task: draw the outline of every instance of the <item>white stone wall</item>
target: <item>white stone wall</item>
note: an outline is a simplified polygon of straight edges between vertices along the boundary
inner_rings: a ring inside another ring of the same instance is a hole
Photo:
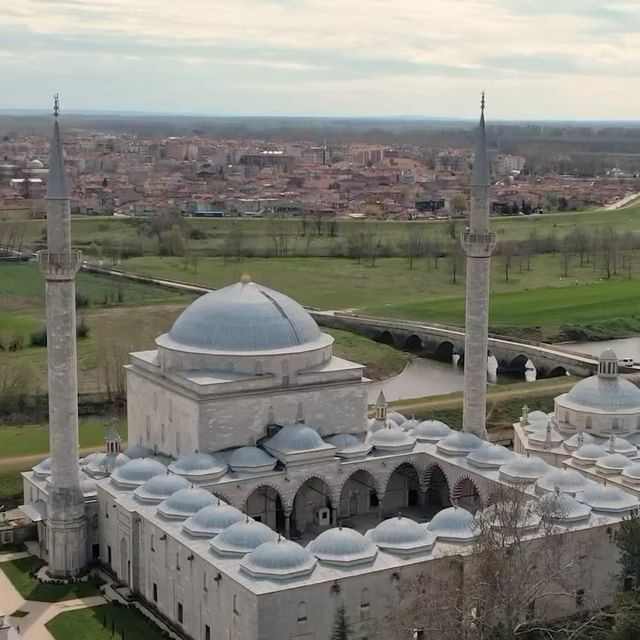
[[[606,436],[614,430],[620,435],[634,433],[640,429],[640,412],[621,411],[613,412],[607,412],[596,410],[589,410],[588,406],[581,409],[566,401],[567,394],[562,394],[555,399],[555,419],[561,429],[566,430],[584,431],[596,435]]]

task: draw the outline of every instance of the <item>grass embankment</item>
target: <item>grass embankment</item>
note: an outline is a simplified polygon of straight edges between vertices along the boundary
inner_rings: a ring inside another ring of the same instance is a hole
[[[549,412],[553,409],[553,401],[556,396],[568,390],[576,383],[577,378],[568,377],[545,379],[529,383],[516,383],[508,385],[489,386],[487,405],[489,430],[497,430],[507,428],[521,415],[521,407],[526,403],[531,410],[538,409]],[[451,394],[400,401],[392,403],[393,408],[407,416],[415,415],[418,420],[433,418],[444,421],[453,428],[462,428],[462,391]]]
[[[500,240],[524,240],[534,232],[541,236],[553,233],[559,238],[574,232],[578,226],[590,232],[606,224],[615,227],[620,233],[638,229],[640,221],[640,205],[634,204],[619,210],[592,210],[585,212],[557,213],[535,216],[496,217],[492,221],[492,227]],[[75,245],[89,255],[97,249],[106,250],[133,244],[146,255],[158,255],[158,239],[145,228],[149,222],[141,219],[81,216],[72,219],[72,234]],[[184,221],[189,228],[195,231],[199,239],[188,239],[189,252],[203,255],[220,255],[228,243],[228,237],[232,228],[241,225],[244,247],[257,252],[272,250],[274,245],[273,235],[274,223],[268,219],[216,219],[190,218]],[[330,235],[326,223],[321,235],[317,235],[313,219],[307,221],[311,241],[303,235],[303,223],[299,218],[277,222],[278,234],[286,234],[289,252],[306,255],[307,247],[312,255],[335,255],[340,251],[346,251],[349,237],[360,232],[366,223],[362,221],[342,220],[337,222],[334,236]],[[448,225],[446,221],[374,221],[375,231],[382,245],[405,243],[410,234],[419,234],[427,239],[447,241],[448,237]],[[24,226],[24,244],[30,248],[42,248],[46,224],[45,220],[32,220],[24,223],[0,222],[0,225]]]
[[[133,607],[126,607],[111,603],[105,605],[61,613],[46,624],[47,629],[56,640],[108,640],[122,638],[129,640],[162,640],[168,637],[154,623]]]
[[[44,564],[40,559],[33,557],[28,557],[0,563],[0,568],[25,600],[31,600],[47,602],[58,602],[64,600],[100,595],[100,586],[101,582],[97,579],[91,578],[87,581],[63,585],[41,583],[32,575]]]

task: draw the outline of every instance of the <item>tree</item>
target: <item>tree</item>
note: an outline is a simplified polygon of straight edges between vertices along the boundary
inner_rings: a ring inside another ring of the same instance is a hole
[[[352,636],[346,615],[345,604],[341,604],[336,611],[332,633],[329,640],[350,640]]]
[[[448,263],[450,276],[452,284],[457,284],[458,280],[458,274],[462,271],[464,264],[462,247],[459,242],[453,241],[450,245],[448,251]]]
[[[451,210],[454,215],[459,217],[463,215],[467,209],[467,200],[463,194],[456,194],[451,197],[450,204]]]
[[[415,258],[423,256],[425,252],[424,242],[422,236],[417,228],[409,226],[407,230],[408,232],[407,239],[404,247],[409,264],[409,269],[413,271],[414,261]]]
[[[243,225],[239,222],[233,222],[227,237],[224,252],[224,264],[226,264],[228,257],[234,257],[238,262],[244,254],[245,238],[245,233]]]

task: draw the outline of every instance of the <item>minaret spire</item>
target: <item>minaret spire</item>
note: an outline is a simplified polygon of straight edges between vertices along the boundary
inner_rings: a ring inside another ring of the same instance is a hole
[[[48,187],[46,200],[47,220],[47,249],[38,253],[38,260],[45,279],[49,416],[49,436],[51,459],[51,484],[48,495],[47,522],[48,573],[55,577],[72,577],[82,574],[86,568],[87,553],[85,504],[80,485],[77,389],[76,325],[75,302],[75,278],[81,263],[81,253],[71,248],[70,200],[65,178],[63,152],[59,129],[59,100],[56,93],[53,110],[54,122],[50,150]]]
[[[490,257],[496,244],[495,234],[490,231],[489,224],[491,199],[490,190],[490,166],[487,147],[485,121],[485,95],[483,90],[481,98],[481,112],[476,138],[476,146],[471,178],[471,202],[469,224],[464,233],[462,242],[467,258],[464,372],[465,378],[463,420],[463,429],[486,439],[486,398],[488,343],[488,326],[490,267]]]

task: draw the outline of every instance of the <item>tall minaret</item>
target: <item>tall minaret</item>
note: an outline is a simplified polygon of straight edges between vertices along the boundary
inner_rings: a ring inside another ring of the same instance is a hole
[[[75,576],[84,572],[87,560],[85,504],[80,486],[77,393],[75,278],[81,263],[81,253],[71,249],[70,198],[65,176],[63,152],[58,123],[59,106],[57,93],[54,104],[54,125],[50,148],[48,184],[46,197],[47,225],[47,250],[38,252],[38,260],[46,281],[46,305],[50,449],[52,470],[47,515],[48,572],[55,577]]]
[[[486,439],[486,401],[490,272],[490,257],[496,245],[495,233],[491,232],[489,226],[490,202],[490,169],[486,141],[484,113],[485,102],[483,91],[481,103],[481,112],[476,144],[476,148],[471,178],[471,201],[469,225],[463,235],[462,244],[467,257],[466,280],[466,306],[465,329],[463,429]]]

